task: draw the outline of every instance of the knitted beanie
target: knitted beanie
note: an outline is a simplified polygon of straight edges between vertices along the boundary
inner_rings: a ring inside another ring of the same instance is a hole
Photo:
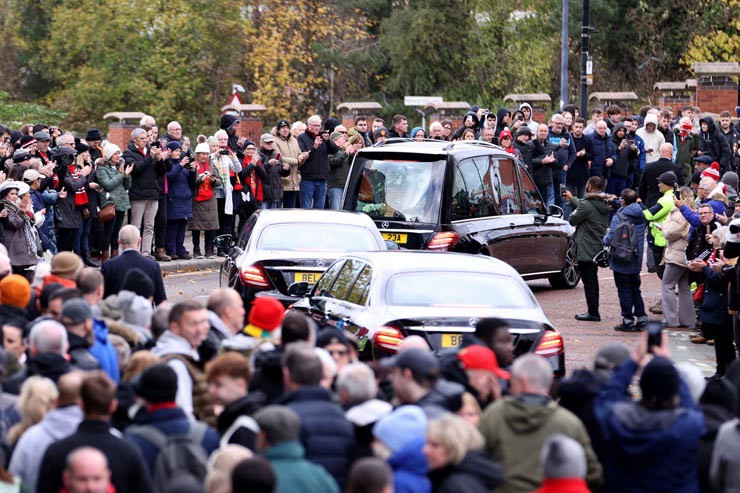
[[[8,305],[20,308],[25,308],[28,304],[31,298],[31,287],[27,279],[20,275],[12,274],[7,276],[0,281],[0,304],[4,305]]]
[[[83,263],[79,256],[72,252],[63,251],[58,253],[52,258],[51,265],[51,273],[54,275],[71,280],[75,280],[78,273],[83,267]]]

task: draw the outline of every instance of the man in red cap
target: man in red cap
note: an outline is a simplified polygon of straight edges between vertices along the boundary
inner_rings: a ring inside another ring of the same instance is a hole
[[[467,377],[466,389],[472,393],[479,402],[482,408],[501,397],[502,393],[500,380],[508,381],[510,377],[509,373],[499,367],[495,354],[491,349],[478,345],[473,345],[461,349],[457,354],[457,358]]]

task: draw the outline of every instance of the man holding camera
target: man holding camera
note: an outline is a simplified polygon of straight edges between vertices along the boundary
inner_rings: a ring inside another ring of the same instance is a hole
[[[308,118],[306,131],[298,137],[299,146],[302,152],[309,152],[308,156],[304,162],[299,168],[302,180],[300,184],[300,207],[304,209],[323,209],[325,205],[327,189],[327,181],[329,174],[329,154],[337,153],[340,148],[329,139],[330,134],[327,130],[321,131],[321,116],[315,115]]]

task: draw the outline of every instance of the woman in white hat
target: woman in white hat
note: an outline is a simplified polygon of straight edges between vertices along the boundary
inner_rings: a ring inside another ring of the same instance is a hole
[[[204,258],[200,246],[200,231],[204,232],[204,242],[205,256],[213,259],[213,240],[219,227],[219,221],[217,197],[215,191],[222,183],[218,169],[212,169],[209,158],[210,149],[207,143],[199,143],[195,149],[196,161],[193,166],[196,173],[195,184],[195,189],[193,196],[191,229],[193,238],[193,257]]]
[[[30,187],[23,182],[8,180],[0,184],[0,218],[4,231],[4,244],[6,245],[14,273],[22,275],[31,281],[33,277],[33,270],[28,270],[39,262],[39,249],[40,245],[38,234],[34,227],[35,221],[30,193]]]

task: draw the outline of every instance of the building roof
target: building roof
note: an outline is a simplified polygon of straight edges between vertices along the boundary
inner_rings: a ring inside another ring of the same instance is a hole
[[[119,120],[119,122],[124,122],[128,120],[134,120],[138,123],[145,115],[145,113],[139,112],[109,112],[102,117],[105,119],[114,118]]]
[[[535,102],[550,103],[552,100],[549,94],[543,93],[511,93],[513,94],[508,94],[503,98],[503,102],[510,101],[517,103],[521,103],[528,102],[528,103]]]

